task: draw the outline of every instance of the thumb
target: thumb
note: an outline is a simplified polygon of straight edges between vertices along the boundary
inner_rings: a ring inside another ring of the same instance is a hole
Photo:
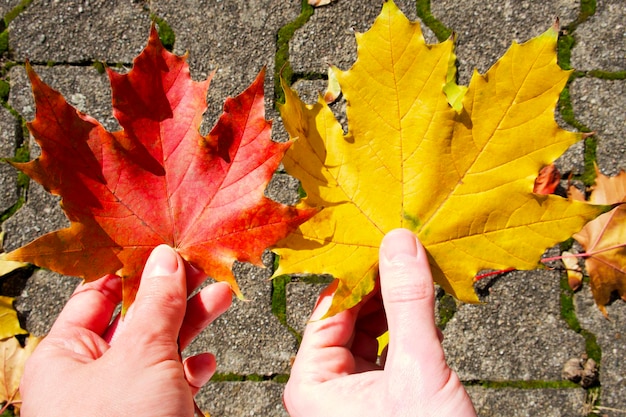
[[[124,334],[136,336],[141,335],[149,338],[176,342],[186,310],[187,296],[185,270],[182,258],[169,245],[160,245],[152,251],[145,265],[140,284],[135,300],[124,318],[125,324]]]
[[[397,367],[405,371],[417,367],[440,366],[445,360],[435,324],[434,309],[434,287],[426,251],[413,233],[405,229],[395,229],[387,234],[381,243],[379,264],[381,291],[388,323],[389,335],[389,343],[386,367]],[[429,370],[421,369],[428,375]]]

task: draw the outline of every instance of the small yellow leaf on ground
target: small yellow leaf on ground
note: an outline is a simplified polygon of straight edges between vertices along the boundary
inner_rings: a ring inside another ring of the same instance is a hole
[[[28,358],[42,339],[31,335],[27,339],[24,348],[14,336],[4,340],[0,340],[0,361],[3,365],[0,369],[0,403],[9,403],[13,405],[16,412],[19,414],[19,406],[20,402],[19,385],[23,372],[25,363]]]
[[[14,298],[4,296],[0,296],[0,339],[8,338],[20,334],[27,334],[28,332],[21,328],[17,315],[17,313],[13,306]]]
[[[578,263],[578,258],[574,256],[574,254],[565,250],[562,254],[562,262],[565,266],[568,279],[568,284],[571,289],[575,291],[581,287],[583,278],[582,269]]]

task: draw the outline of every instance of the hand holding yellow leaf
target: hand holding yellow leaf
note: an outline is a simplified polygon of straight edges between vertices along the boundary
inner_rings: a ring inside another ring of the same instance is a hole
[[[553,117],[557,99],[570,74],[557,66],[555,51],[558,33],[554,28],[523,45],[515,44],[484,76],[475,72],[467,90],[455,85],[454,40],[432,45],[425,44],[419,24],[409,21],[392,1],[387,1],[370,31],[357,35],[358,59],[348,72],[333,68],[348,106],[349,133],[345,134],[323,99],[313,105],[306,105],[284,84],[286,103],[279,109],[290,136],[295,139],[283,162],[288,172],[301,180],[307,203],[324,209],[277,245],[280,262],[276,274],[299,272],[330,273],[340,280],[329,316],[355,305],[375,287],[379,243],[386,232],[401,226],[415,231],[428,251],[434,279],[447,291],[463,301],[478,302],[473,289],[474,275],[482,269],[534,269],[545,249],[566,239],[606,208],[572,201],[557,196],[533,194],[534,180],[542,167],[550,164],[583,136],[560,129]]]

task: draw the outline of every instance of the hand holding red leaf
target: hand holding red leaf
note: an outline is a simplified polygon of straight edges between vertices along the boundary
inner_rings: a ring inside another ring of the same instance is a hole
[[[206,105],[205,101],[210,79],[203,82],[192,81],[185,58],[170,54],[160,43],[156,30],[152,28],[148,45],[135,60],[133,68],[128,74],[119,74],[109,70],[115,116],[124,130],[109,133],[96,120],[72,108],[60,94],[43,83],[31,68],[26,67],[33,87],[37,109],[36,116],[29,129],[42,148],[42,157],[28,163],[15,165],[51,192],[62,197],[62,207],[71,222],[71,227],[45,235],[33,242],[6,255],[6,259],[26,261],[64,274],[80,276],[90,281],[109,273],[119,274],[124,280],[124,307],[128,307],[134,298],[144,264],[153,248],[162,243],[172,246],[188,261],[215,279],[230,283],[237,295],[242,296],[230,269],[235,260],[261,264],[261,253],[315,213],[313,209],[279,204],[265,197],[263,192],[289,144],[272,142],[270,138],[270,124],[264,117],[263,72],[239,97],[226,99],[223,115],[207,137],[201,136],[198,131]]]

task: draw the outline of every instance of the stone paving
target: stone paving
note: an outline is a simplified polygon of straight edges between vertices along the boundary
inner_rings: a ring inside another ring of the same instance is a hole
[[[24,129],[24,122],[34,118],[34,106],[23,64],[28,58],[41,78],[58,90],[77,108],[97,118],[107,129],[116,129],[117,123],[112,116],[108,81],[99,64],[127,68],[146,43],[151,18],[161,22],[161,32],[173,31],[173,52],[188,53],[193,78],[200,80],[216,69],[203,129],[208,129],[216,119],[226,96],[241,93],[262,67],[266,67],[267,117],[275,119],[274,138],[286,138],[275,108],[275,74],[282,69],[302,94],[312,97],[323,87],[328,62],[347,70],[355,58],[354,32],[365,32],[380,11],[381,0],[337,0],[330,5],[313,10],[306,2],[278,0],[146,0],[1,0],[0,11],[7,27],[8,47],[2,47],[0,97],[0,157],[11,158],[28,149],[32,158],[37,157],[37,148]],[[437,312],[445,337],[444,346],[449,362],[463,380],[481,416],[588,416],[595,401],[597,415],[618,416],[626,413],[626,303],[619,301],[608,306],[610,320],[606,320],[595,306],[587,286],[573,295],[564,285],[561,271],[516,272],[481,282],[477,289],[487,303],[478,305],[458,305],[440,292]],[[597,132],[592,139],[569,150],[559,162],[561,172],[580,174],[593,156],[604,173],[614,175],[626,166],[626,9],[622,0],[545,0],[541,1],[483,0],[397,0],[398,6],[413,20],[421,18],[428,42],[447,36],[446,28],[458,34],[459,81],[466,84],[475,66],[483,73],[506,49],[512,40],[524,41],[545,31],[559,16],[563,35],[559,53],[563,63],[577,69],[557,118],[566,128]],[[214,416],[285,416],[281,396],[304,324],[323,283],[295,278],[269,282],[270,270],[241,264],[235,270],[250,302],[235,301],[234,306],[191,345],[186,354],[207,349],[217,354],[218,374],[200,393],[197,401]],[[7,251],[67,224],[57,200],[32,181],[27,185],[9,165],[0,163],[0,210]],[[49,271],[37,270],[10,277],[0,283],[3,294],[18,296],[17,306],[30,332],[45,334],[78,281]],[[561,378],[561,370],[566,361],[586,354],[600,363],[599,384],[586,390]],[[267,193],[284,198],[294,195],[294,181],[278,173]],[[272,265],[272,255],[267,253],[266,266]]]

